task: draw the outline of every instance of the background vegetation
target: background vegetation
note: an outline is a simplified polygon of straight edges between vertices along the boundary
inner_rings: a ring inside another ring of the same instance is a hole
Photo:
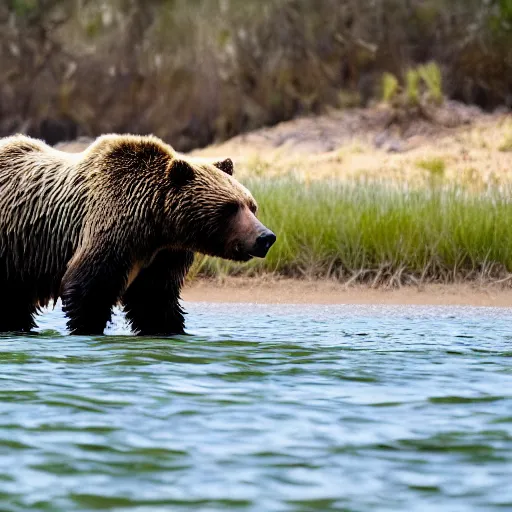
[[[272,124],[303,114],[319,112],[330,106],[339,107],[368,104],[374,97],[381,97],[382,72],[391,73],[407,91],[419,78],[409,71],[432,60],[439,64],[446,96],[492,109],[500,105],[512,106],[512,0],[45,0],[4,0],[0,5],[0,136],[20,130],[46,139],[52,143],[79,135],[94,136],[107,131],[153,132],[184,151],[264,125]]]

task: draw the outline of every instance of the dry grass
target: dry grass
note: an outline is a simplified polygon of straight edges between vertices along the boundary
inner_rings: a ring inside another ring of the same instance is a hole
[[[507,123],[507,124],[505,132],[502,137],[502,141],[498,148],[500,152],[512,152],[512,122]]]
[[[476,190],[512,183],[512,163],[506,144],[512,132],[512,124],[507,117],[499,115],[479,118],[473,125],[446,130],[439,128],[437,134],[415,135],[403,140],[398,132],[389,132],[387,138],[401,147],[399,153],[375,146],[378,133],[367,130],[367,134],[357,133],[334,149],[325,152],[326,137],[309,128],[308,123],[322,123],[308,119],[292,121],[276,127],[233,139],[223,144],[212,146],[191,154],[204,156],[229,155],[235,160],[237,176],[242,178],[296,176],[307,183],[314,180],[337,179],[349,180],[353,179],[382,182],[421,184],[429,185],[433,175],[441,175],[446,183],[459,184]],[[338,122],[339,132],[346,130],[342,122]],[[284,144],[278,145],[282,139]]]

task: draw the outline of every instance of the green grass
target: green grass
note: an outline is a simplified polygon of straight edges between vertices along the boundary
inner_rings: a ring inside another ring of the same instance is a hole
[[[451,186],[435,186],[415,190],[389,185],[334,181],[319,181],[306,185],[294,177],[276,179],[255,178],[246,182],[260,203],[261,220],[277,234],[277,241],[265,260],[255,260],[243,265],[205,257],[198,257],[193,273],[208,276],[270,274],[293,277],[333,278],[343,281],[398,285],[413,282],[446,282],[477,279],[500,279],[512,270],[512,205],[503,191],[491,190],[476,194]]]
[[[432,176],[443,177],[446,170],[446,163],[442,158],[438,157],[434,157],[432,158],[428,158],[420,160],[416,163],[417,167],[429,171]]]
[[[420,76],[417,70],[413,69],[408,69],[406,73],[406,86],[405,93],[408,105],[413,106],[418,105],[420,97],[419,84],[420,80]]]
[[[442,74],[439,66],[433,62],[418,67],[417,72],[425,84],[430,98],[434,102],[438,104],[442,103],[443,99]]]
[[[393,74],[389,73],[384,73],[382,77],[382,100],[387,103],[393,100],[397,94],[399,89],[399,84],[397,78]]]
[[[384,73],[382,76],[382,100],[386,103],[390,103],[398,97],[398,101],[404,107],[416,107],[422,102],[423,90],[427,94],[426,98],[433,103],[440,104],[443,102],[443,94],[442,75],[440,67],[434,62],[433,62],[413,68],[406,69],[403,87],[401,87],[397,78],[392,73]]]
[[[504,139],[498,149],[502,152],[512,152],[512,132],[511,132],[504,137]]]

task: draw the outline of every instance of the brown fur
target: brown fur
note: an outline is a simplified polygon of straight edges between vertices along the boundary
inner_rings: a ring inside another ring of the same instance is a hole
[[[250,259],[249,248],[262,226],[254,216],[256,205],[250,193],[232,177],[233,166],[230,160],[209,164],[185,158],[157,138],[126,135],[109,135],[101,137],[82,153],[70,154],[58,151],[37,140],[20,135],[0,140],[0,331],[15,330],[26,331],[34,327],[34,316],[38,308],[61,296],[71,333],[100,334],[110,318],[112,306],[120,300],[133,327],[139,334],[167,334],[183,332],[184,324],[179,297],[184,278],[192,262],[194,251],[237,260]]]

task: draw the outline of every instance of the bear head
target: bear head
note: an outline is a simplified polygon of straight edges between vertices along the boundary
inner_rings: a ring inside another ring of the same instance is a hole
[[[250,192],[233,177],[233,162],[229,159],[220,160],[212,164],[202,161],[176,156],[168,163],[167,176],[172,188],[166,199],[166,217],[173,219],[173,237],[180,248],[236,261],[247,261],[254,257],[264,258],[277,237],[257,219],[257,204]]]

